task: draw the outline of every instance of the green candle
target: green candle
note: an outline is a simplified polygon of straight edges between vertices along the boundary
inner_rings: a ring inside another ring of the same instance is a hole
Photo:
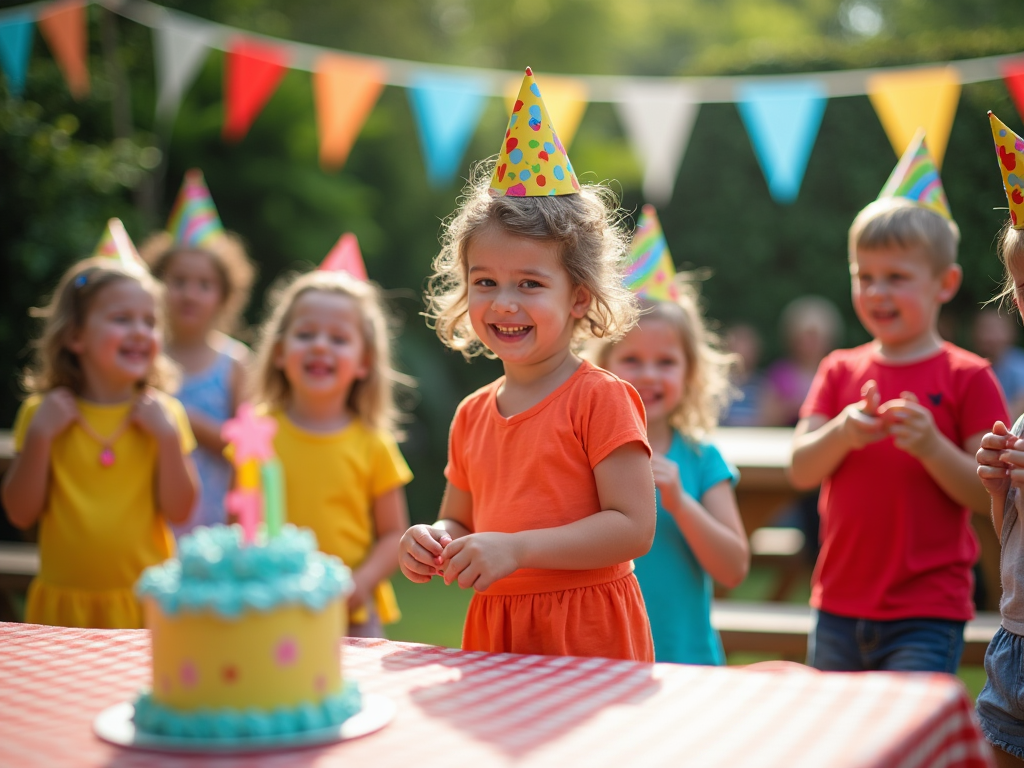
[[[273,538],[279,533],[285,520],[284,505],[284,482],[282,468],[279,460],[275,457],[263,462],[261,466],[261,474],[263,490],[263,502],[264,519],[268,537]]]

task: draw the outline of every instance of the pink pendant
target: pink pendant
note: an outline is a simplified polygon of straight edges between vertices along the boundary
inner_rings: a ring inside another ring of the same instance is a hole
[[[100,463],[103,467],[111,467],[115,462],[115,455],[112,449],[107,447],[101,451],[99,459]]]

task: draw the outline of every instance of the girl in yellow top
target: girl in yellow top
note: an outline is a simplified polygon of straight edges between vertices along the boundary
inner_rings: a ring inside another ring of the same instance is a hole
[[[381,625],[397,621],[400,615],[388,576],[398,568],[398,543],[409,522],[404,487],[413,477],[392,435],[397,415],[392,390],[395,382],[404,378],[392,368],[388,326],[377,288],[341,272],[318,271],[299,276],[271,302],[275,308],[261,330],[256,356],[254,400],[279,422],[274,446],[285,473],[287,521],[313,529],[323,551],[340,557],[353,571],[355,589],[349,600],[349,635],[382,637]]]
[[[184,410],[178,401],[159,390],[172,381],[170,363],[162,356],[158,285],[144,270],[128,268],[107,257],[79,262],[64,275],[44,312],[45,326],[25,382],[30,395],[17,414],[14,430],[16,457],[3,479],[3,501],[13,524],[25,529],[39,521],[40,572],[29,588],[25,621],[42,624],[102,628],[142,628],[142,612],[133,594],[133,584],[144,569],[171,556],[173,544],[167,523],[186,520],[198,491],[195,470],[189,454],[195,445]]]

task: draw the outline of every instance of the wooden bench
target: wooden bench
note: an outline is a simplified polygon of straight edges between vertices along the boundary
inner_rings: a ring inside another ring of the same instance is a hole
[[[719,631],[726,653],[741,652],[773,654],[790,660],[803,661],[806,656],[808,636],[812,626],[811,608],[803,605],[776,603],[755,603],[722,600],[714,602],[711,617],[713,626]],[[1000,625],[999,613],[982,612],[966,625],[964,636],[964,647],[961,663],[965,665],[982,665],[988,644]]]

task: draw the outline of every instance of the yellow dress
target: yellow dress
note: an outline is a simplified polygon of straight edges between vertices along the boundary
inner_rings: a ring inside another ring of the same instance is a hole
[[[75,422],[53,440],[51,449],[50,478],[46,503],[39,520],[40,571],[29,587],[26,611],[26,622],[59,626],[98,628],[142,628],[142,611],[133,591],[134,583],[146,567],[162,562],[173,554],[173,537],[156,507],[155,483],[158,449],[156,440],[136,426],[128,427],[112,446],[116,461],[111,466],[102,466],[99,458],[102,446]],[[98,435],[112,435],[127,416],[132,403],[101,405],[78,400],[77,405],[82,416]],[[183,453],[190,453],[196,445],[183,406],[173,397],[156,393],[179,432]],[[15,452],[21,451],[28,428],[43,398],[34,395],[21,406],[14,425]]]
[[[373,501],[384,493],[411,482],[412,474],[393,437],[385,431],[368,429],[359,418],[337,432],[322,434],[310,432],[297,426],[281,411],[274,411],[269,414],[279,423],[275,439],[275,449],[284,470],[288,522],[314,530],[321,551],[337,556],[352,569],[358,569],[375,542],[373,510]],[[373,596],[381,623],[392,623],[401,618],[391,582],[386,580],[378,585]],[[357,610],[351,617],[353,624],[367,621],[366,610]]]

